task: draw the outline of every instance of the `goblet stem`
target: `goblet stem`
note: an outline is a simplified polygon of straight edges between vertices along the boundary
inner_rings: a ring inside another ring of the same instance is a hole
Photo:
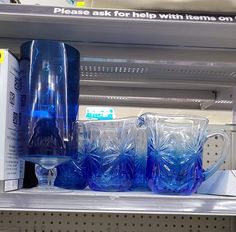
[[[50,169],[46,169],[43,167],[37,164],[35,166],[35,173],[38,180],[38,187],[43,188],[47,188],[49,189],[54,187],[54,183],[57,175],[57,169],[55,168]]]
[[[55,180],[57,175],[57,169],[55,168],[53,168],[49,170],[48,179],[48,186],[53,187],[54,185]]]

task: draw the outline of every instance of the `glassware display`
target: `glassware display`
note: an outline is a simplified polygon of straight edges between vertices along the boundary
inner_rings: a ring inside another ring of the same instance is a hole
[[[147,128],[147,141],[148,145],[147,160],[147,170],[146,174],[148,185],[153,192],[166,194],[180,194],[187,195],[195,192],[202,182],[206,180],[217,171],[226,158],[229,142],[228,136],[223,132],[219,132],[208,135],[207,134],[208,119],[202,117],[188,116],[161,115],[149,113],[145,113],[139,117],[139,125]],[[209,137],[220,136],[224,140],[223,150],[220,159],[208,169],[204,170],[202,166],[203,146]]]
[[[136,130],[137,119],[133,118],[105,121],[88,121],[83,123],[85,134],[84,132],[85,137],[84,152],[86,156],[85,160],[88,185],[92,190],[101,191],[128,191],[132,186],[134,181],[135,169],[135,155],[136,145],[135,141],[137,128]]]
[[[28,143],[26,151],[22,158],[42,166],[36,168],[40,173],[44,173],[41,168],[51,170],[47,173],[51,176],[48,180],[55,179],[56,171],[55,167],[69,160],[71,155],[68,149],[68,143],[70,142],[72,134],[72,125],[76,118],[78,110],[79,88],[80,53],[74,48],[61,42],[42,40],[34,40],[24,43],[21,47],[20,74],[21,80],[27,83],[27,90],[26,101],[28,106],[24,116],[27,118]],[[49,181],[48,184],[52,183],[55,181]]]

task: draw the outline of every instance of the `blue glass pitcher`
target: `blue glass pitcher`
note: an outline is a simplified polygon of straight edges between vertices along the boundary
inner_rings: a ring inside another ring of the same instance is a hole
[[[224,161],[226,157],[229,145],[229,138],[225,133],[219,132],[208,135],[207,134],[208,119],[203,117],[191,116],[161,115],[149,113],[145,113],[139,117],[139,125],[147,127],[147,145],[148,149],[147,154],[147,167],[146,176],[149,188],[154,192],[162,194],[180,194],[187,195],[196,192],[201,183],[207,179],[216,172]],[[203,156],[203,147],[207,139],[216,136],[221,136],[224,142],[223,149],[220,159],[208,169],[204,171],[202,162]]]
[[[85,163],[86,163],[87,179],[89,187],[93,190],[100,191],[128,191],[132,186],[134,181],[135,169],[135,143],[137,120],[136,118],[127,118],[125,119],[102,121],[88,121],[84,123],[85,133],[85,140],[84,153],[86,154]]]

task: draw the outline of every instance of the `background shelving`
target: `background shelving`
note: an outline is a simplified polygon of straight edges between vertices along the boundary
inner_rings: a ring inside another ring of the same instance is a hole
[[[4,232],[12,228],[11,232],[19,231],[34,231],[39,232],[43,231],[48,232],[92,232],[128,232],[126,231],[135,232],[141,232],[146,231],[150,232],[163,231],[169,232],[178,231],[184,232],[195,231],[224,232],[235,231],[234,222],[235,224],[234,217],[216,216],[197,216],[171,215],[133,214],[85,213],[76,213],[36,212],[14,212],[4,212],[0,213],[1,217],[0,224],[0,228],[5,228]]]
[[[233,87],[236,82],[236,44],[235,40],[236,34],[234,29],[236,21],[225,23],[219,22],[163,20],[150,20],[107,17],[58,15],[53,13],[55,7],[37,6],[7,5],[0,5],[0,42],[2,47],[10,47],[14,52],[19,53],[19,46],[23,41],[35,38],[64,40],[80,49],[81,55],[81,104],[156,107],[165,107],[174,108],[178,104],[178,108],[232,110],[233,104],[232,98],[234,94]],[[235,19],[235,15],[224,15],[231,18]],[[92,12],[93,8],[88,10]]]
[[[236,62],[236,50],[224,49],[205,49],[159,46],[148,46],[144,47],[139,45],[107,45],[75,43],[76,42],[68,42],[78,48],[81,53],[81,104],[96,104],[111,105],[153,107],[185,108],[198,109],[211,109],[232,110],[233,87],[236,82],[236,74],[235,70]],[[19,55],[19,48],[21,43],[26,40],[20,39],[0,39],[1,47],[10,47],[13,52]]]

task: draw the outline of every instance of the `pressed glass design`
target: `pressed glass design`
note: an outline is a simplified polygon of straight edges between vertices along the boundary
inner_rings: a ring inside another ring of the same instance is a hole
[[[90,121],[84,123],[85,133],[85,139],[84,152],[86,156],[86,168],[88,184],[92,190],[103,191],[126,191],[130,189],[134,182],[135,168],[135,148],[136,124],[137,120],[132,118],[130,119],[113,120],[109,121]]]
[[[140,116],[139,121],[140,126],[146,125],[147,131],[147,145],[148,149],[147,154],[147,169],[146,174],[148,185],[152,191],[157,193],[178,194],[190,194],[195,192],[202,182],[214,174],[226,158],[228,145],[229,143],[227,135],[223,132],[219,132],[208,135],[207,134],[208,119],[202,117],[188,116],[176,116],[172,115],[168,116],[147,113]],[[204,170],[202,165],[203,151],[203,146],[208,138],[213,136],[220,136],[224,141],[224,145],[221,157],[220,158],[217,163],[213,164],[211,168]]]

